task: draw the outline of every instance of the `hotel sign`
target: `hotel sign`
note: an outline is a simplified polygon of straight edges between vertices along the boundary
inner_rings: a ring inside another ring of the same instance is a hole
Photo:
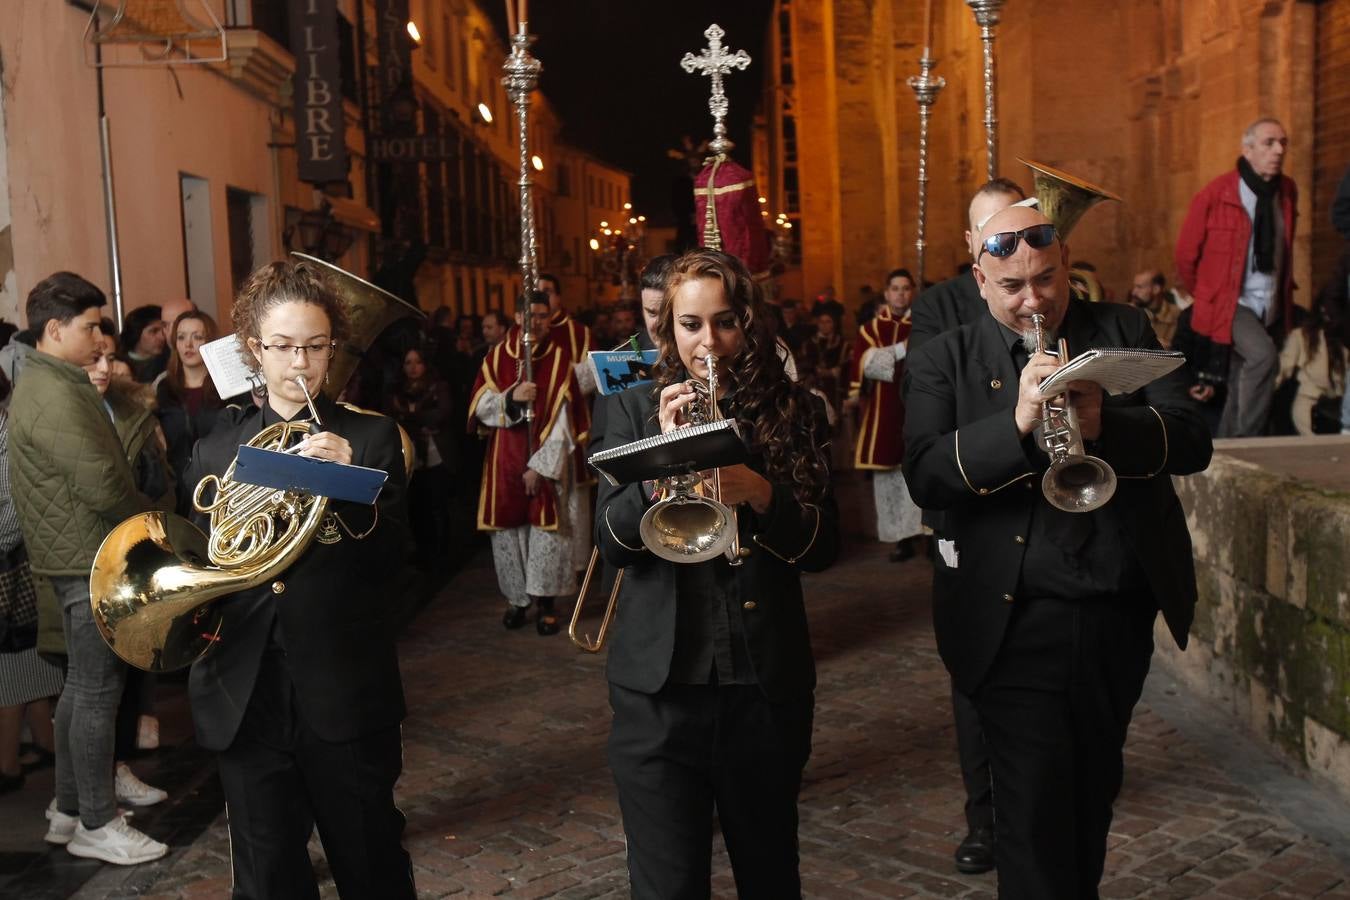
[[[420,135],[395,137],[372,135],[366,139],[371,160],[386,162],[431,162],[456,159],[458,155],[458,146],[456,141],[444,135]]]
[[[340,66],[336,0],[295,0],[289,3],[291,46],[296,62],[294,80],[295,126],[300,181],[315,183],[346,180],[348,174],[343,103],[340,80]]]

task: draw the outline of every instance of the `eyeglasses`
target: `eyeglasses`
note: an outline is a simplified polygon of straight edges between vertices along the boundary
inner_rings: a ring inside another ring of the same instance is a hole
[[[976,260],[986,252],[997,258],[1005,258],[1012,255],[1016,250],[1020,241],[1024,241],[1034,249],[1045,249],[1057,238],[1054,225],[1045,223],[1026,227],[1018,231],[1003,232],[994,234],[982,241],[980,253]]]
[[[309,358],[330,359],[335,355],[336,341],[330,341],[304,345],[295,345],[282,343],[274,344],[267,344],[259,342],[261,349],[272,354],[276,357],[298,359],[302,352]]]

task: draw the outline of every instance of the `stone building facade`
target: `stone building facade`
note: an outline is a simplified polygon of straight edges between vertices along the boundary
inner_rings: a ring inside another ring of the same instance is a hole
[[[326,207],[346,246],[334,261],[367,278],[416,243],[426,248],[412,281],[420,306],[478,313],[506,305],[519,289],[518,149],[512,108],[500,83],[507,46],[480,4],[471,0],[410,0],[409,15],[421,39],[410,58],[417,133],[443,137],[444,158],[392,164],[392,178],[381,176],[372,148],[380,127],[380,97],[374,83],[379,62],[375,0],[337,0],[345,142],[350,162],[346,180],[317,188],[298,179],[293,94],[294,69],[284,0],[205,0],[222,26],[226,60],[192,65],[93,68],[86,33],[91,5],[85,0],[14,0],[0,4],[0,318],[22,323],[24,298],[35,283],[58,268],[77,271],[113,295],[99,137],[100,102],[108,119],[121,278],[125,309],[187,296],[220,321],[227,321],[233,293],[250,270],[299,246],[300,217]],[[542,93],[536,92],[531,107],[532,154],[540,159],[534,178],[541,267],[553,266],[573,240],[557,234],[558,165],[567,153],[557,140],[562,124]],[[387,201],[391,181],[412,200],[395,234]]]
[[[1150,266],[1171,273],[1174,241],[1191,197],[1205,182],[1235,165],[1243,129],[1258,116],[1273,115],[1284,121],[1291,140],[1286,170],[1302,188],[1294,270],[1305,305],[1341,246],[1327,222],[1330,198],[1350,158],[1350,0],[1310,3],[1293,0],[1093,0],[1047,5],[1008,0],[994,34],[998,65],[997,144],[1000,173],[1031,187],[1031,177],[1018,156],[1044,162],[1113,190],[1125,203],[1101,205],[1086,216],[1072,237],[1072,256],[1094,261],[1105,285],[1123,298],[1133,272]],[[888,268],[915,262],[918,112],[907,78],[918,73],[925,0],[778,0],[768,28],[766,80],[755,169],[772,208],[785,210],[799,225],[802,289],[809,295],[831,285],[841,297],[852,297],[860,284],[876,284]],[[969,256],[962,242],[967,198],[986,179],[982,53],[978,26],[965,2],[933,2],[935,74],[946,78],[930,124],[927,233],[929,280],[944,278]]]

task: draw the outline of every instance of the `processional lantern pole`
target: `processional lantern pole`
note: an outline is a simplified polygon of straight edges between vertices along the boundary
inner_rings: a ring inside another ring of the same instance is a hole
[[[920,75],[908,78],[907,83],[914,92],[918,106],[919,118],[917,223],[917,235],[915,243],[917,255],[916,278],[916,289],[921,292],[924,288],[926,249],[925,235],[926,223],[928,130],[931,108],[936,101],[938,93],[945,85],[945,79],[931,74],[935,64],[931,54],[931,47],[926,45],[920,60]]]
[[[531,95],[535,88],[543,65],[531,55],[529,48],[535,37],[528,34],[527,24],[522,14],[516,31],[511,38],[511,51],[503,64],[503,84],[515,108],[519,135],[519,202],[522,291],[517,305],[521,315],[521,372],[525,381],[533,382],[530,298],[538,286],[537,239],[534,216],[529,135],[529,111]],[[531,402],[525,405],[528,449],[532,456],[534,449],[533,414],[535,405]]]
[[[1000,20],[1001,9],[1007,0],[965,0],[974,14],[977,24],[980,28],[983,47],[983,74],[985,98],[985,112],[984,121],[986,133],[987,174],[990,181],[997,176],[997,157],[996,134],[997,123],[996,78],[996,63],[994,51],[994,30]]]
[[[726,32],[717,24],[712,24],[703,33],[709,44],[700,50],[699,56],[689,51],[681,59],[680,66],[687,73],[696,73],[711,78],[711,91],[709,109],[714,121],[714,137],[709,146],[714,159],[724,160],[734,145],[728,138],[725,120],[729,110],[729,102],[723,90],[723,76],[733,71],[746,69],[753,60],[744,49],[731,53],[721,44]],[[709,196],[705,213],[704,243],[710,249],[722,250],[720,230],[715,227],[715,196]],[[710,190],[714,182],[710,179]]]

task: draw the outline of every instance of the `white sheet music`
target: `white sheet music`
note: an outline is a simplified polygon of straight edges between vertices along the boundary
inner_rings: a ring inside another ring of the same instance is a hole
[[[235,336],[232,334],[201,345],[200,352],[218,394],[222,398],[229,398],[249,392],[255,387],[260,387],[265,383],[261,373],[256,373],[245,364],[239,353]]]
[[[1114,395],[1133,392],[1185,364],[1185,357],[1180,351],[1121,349],[1096,349],[1083,352],[1039,384],[1040,392],[1051,395],[1061,393],[1070,381],[1091,381],[1097,383],[1108,393]]]

